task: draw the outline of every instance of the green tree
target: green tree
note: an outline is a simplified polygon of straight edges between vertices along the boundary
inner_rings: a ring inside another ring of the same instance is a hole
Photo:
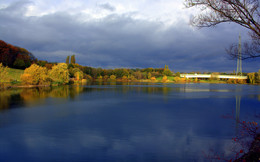
[[[176,72],[175,75],[176,77],[180,77],[180,72]]]
[[[75,56],[76,55],[72,55],[71,58],[71,64],[75,64],[76,63]]]
[[[66,60],[66,64],[70,64],[69,63],[70,56],[67,56]]]
[[[69,71],[70,76],[76,78],[78,80],[84,79],[83,78],[83,72],[78,68],[70,68]]]
[[[51,79],[55,82],[57,82],[63,84],[67,84],[69,81],[69,74],[68,65],[65,63],[60,63],[56,65],[52,67],[53,68],[49,71],[49,75]]]
[[[165,65],[165,67],[162,74],[167,76],[171,76],[172,74],[171,69],[170,71],[168,65]]]
[[[15,66],[13,67],[20,69],[24,69],[25,68],[25,64],[24,60],[17,58],[16,59],[13,65]]]

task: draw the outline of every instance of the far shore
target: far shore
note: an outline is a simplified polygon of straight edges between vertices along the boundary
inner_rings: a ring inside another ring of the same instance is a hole
[[[105,82],[110,83],[108,82],[114,83],[112,82],[130,83],[162,83],[179,84],[235,84],[233,83],[227,83],[227,81],[211,80],[207,80],[191,81],[193,80],[185,81],[179,81],[179,82],[167,80],[165,81],[156,80],[154,81],[146,79],[140,80],[130,81],[126,81],[119,79],[108,81],[98,80],[97,78],[97,80],[85,82],[86,83],[78,82],[68,84],[58,85],[60,84],[44,85],[22,85],[21,83],[15,84],[9,83],[11,82],[6,82],[0,86],[0,90],[2,90],[14,88],[29,88],[46,87],[53,87],[67,85],[84,85],[90,82],[90,83],[95,82]],[[258,85],[260,84],[255,84],[243,83],[241,84],[252,85]]]

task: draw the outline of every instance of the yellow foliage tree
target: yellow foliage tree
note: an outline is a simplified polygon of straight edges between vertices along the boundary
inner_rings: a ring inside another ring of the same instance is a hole
[[[63,84],[69,83],[69,74],[68,65],[65,63],[60,63],[56,65],[52,67],[53,68],[49,71],[49,75],[51,79],[55,82],[57,82]]]
[[[5,80],[7,77],[8,71],[7,73],[8,67],[4,67],[1,62],[0,65],[0,82],[6,81]]]
[[[47,68],[46,67],[42,67],[35,64],[32,64],[30,67],[25,69],[24,74],[21,75],[21,79],[23,83],[33,85],[46,84],[50,84],[50,80],[47,74],[48,72]]]

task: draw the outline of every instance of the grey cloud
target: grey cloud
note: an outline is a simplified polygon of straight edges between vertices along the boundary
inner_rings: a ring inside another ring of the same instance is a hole
[[[112,12],[113,11],[117,10],[116,9],[115,7],[108,3],[105,3],[97,5],[99,6],[99,7]]]
[[[225,47],[237,40],[238,31],[242,29],[238,26],[228,24],[209,29],[195,30],[182,22],[171,26],[166,27],[163,23],[159,22],[134,19],[131,13],[122,15],[116,14],[111,14],[99,20],[88,19],[88,21],[83,22],[78,20],[83,19],[81,14],[70,15],[64,12],[58,12],[40,17],[27,17],[13,13],[5,14],[2,9],[0,12],[0,31],[1,39],[9,43],[24,47],[31,51],[40,59],[46,59],[49,61],[64,61],[67,54],[76,54],[76,59],[79,64],[90,66],[107,68],[108,67],[129,67],[133,68],[138,67],[142,68],[151,67],[163,67],[166,63],[173,71],[233,71],[235,67],[235,62],[227,59],[225,52]],[[253,71],[260,66],[255,63],[249,64],[244,64],[246,71]]]
[[[22,15],[27,11],[26,9],[27,5],[32,3],[31,1],[27,0],[22,0],[12,3],[8,6],[7,7],[0,10],[0,14],[10,14],[11,12],[11,15]]]

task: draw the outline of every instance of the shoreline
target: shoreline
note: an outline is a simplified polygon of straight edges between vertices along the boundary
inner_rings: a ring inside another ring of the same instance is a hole
[[[157,81],[145,80],[127,81],[118,80],[112,81],[105,81],[95,80],[90,82],[113,82],[128,83],[132,83],[136,82],[137,83],[162,83],[179,84],[213,84],[228,84],[237,85],[239,84],[229,83],[228,83],[224,81],[206,81],[199,82],[201,81],[196,82],[190,81],[181,82],[167,81]],[[64,86],[62,85],[55,84],[49,85],[9,85],[13,83],[6,83],[6,82],[3,84],[9,84],[6,86],[1,83],[0,84],[0,90],[3,90],[15,88],[30,88],[45,87],[49,87]],[[64,84],[67,85],[81,85],[79,84],[85,85],[81,83],[72,83],[70,84]],[[260,84],[254,84],[245,83],[241,84],[238,85],[260,85]]]

